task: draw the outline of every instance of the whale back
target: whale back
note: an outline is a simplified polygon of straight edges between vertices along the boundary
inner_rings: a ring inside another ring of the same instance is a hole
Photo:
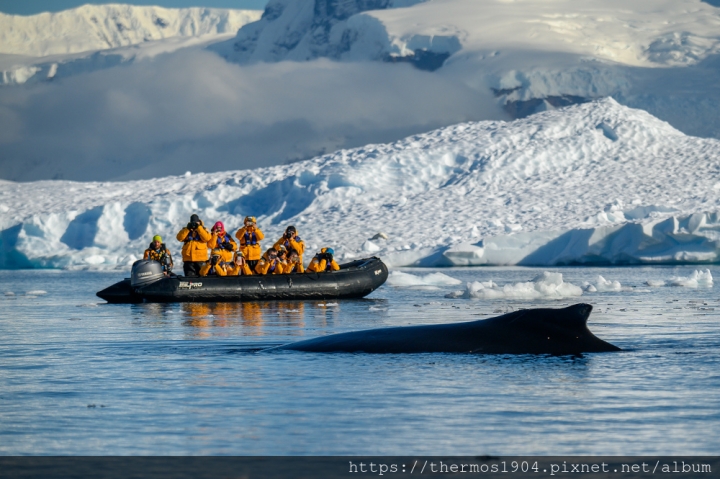
[[[505,354],[578,354],[584,352],[599,352],[618,351],[618,348],[596,337],[587,329],[587,319],[593,307],[587,304],[578,304],[566,308],[558,309],[547,308],[522,310],[483,320],[461,323],[385,328],[336,334],[284,345],[280,349],[320,352],[412,353],[429,352],[443,352]]]

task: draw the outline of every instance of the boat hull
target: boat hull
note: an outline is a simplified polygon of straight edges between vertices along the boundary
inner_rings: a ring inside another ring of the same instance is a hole
[[[317,300],[359,298],[366,296],[383,284],[387,280],[388,272],[387,267],[380,259],[373,257],[341,265],[341,270],[332,272],[258,276],[205,277],[188,277],[178,276],[168,277],[147,285],[132,287],[129,278],[121,281],[97,293],[97,296],[111,303],[176,302],[234,302],[268,300]]]

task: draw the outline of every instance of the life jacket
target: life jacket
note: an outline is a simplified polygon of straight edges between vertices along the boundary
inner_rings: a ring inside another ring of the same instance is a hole
[[[273,273],[276,269],[278,262],[279,261],[272,261],[271,266],[268,270],[268,274],[269,274]]]
[[[284,242],[283,241],[283,245],[286,249],[289,255],[291,251],[295,251],[299,255],[300,253],[291,246],[290,245],[289,239],[286,238]],[[297,236],[294,238],[295,242],[300,242],[302,241],[300,237]]]
[[[199,234],[197,230],[189,230],[188,234],[183,242],[187,243],[193,241],[201,241],[200,235]]]
[[[149,255],[149,259],[157,261],[162,263],[167,254],[167,250],[165,244],[161,243],[160,247],[156,250],[150,246],[148,249],[150,251]]]
[[[244,234],[244,244],[247,245],[254,245],[258,244],[257,236],[255,232],[251,233],[250,233],[246,231]]]
[[[220,235],[217,236],[216,244],[216,248],[220,249],[224,249],[223,246],[225,244],[231,244],[231,242],[228,234],[226,233],[222,235],[222,241]]]
[[[329,272],[332,271],[332,264],[333,258],[331,255],[327,255],[321,259],[325,259],[326,261],[326,263],[325,272]]]

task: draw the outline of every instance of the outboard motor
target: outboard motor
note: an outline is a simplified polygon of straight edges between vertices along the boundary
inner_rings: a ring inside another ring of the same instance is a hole
[[[164,278],[163,267],[159,262],[152,260],[139,260],[134,262],[131,271],[131,287],[141,287],[152,283]]]

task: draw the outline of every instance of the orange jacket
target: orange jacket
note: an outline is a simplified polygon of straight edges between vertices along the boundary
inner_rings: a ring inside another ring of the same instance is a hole
[[[283,267],[282,263],[278,260],[272,261],[263,258],[258,261],[255,267],[255,273],[262,275],[273,274],[283,274]],[[274,271],[270,272],[270,271],[274,264]]]
[[[220,254],[222,262],[232,262],[234,255],[234,253],[237,249],[237,245],[228,233],[224,232],[220,235],[216,232],[212,233],[210,241],[208,241],[207,246]],[[228,250],[222,247],[226,242],[231,245],[232,249]]]
[[[287,251],[294,250],[298,253],[301,264],[304,251],[304,242],[297,236],[291,239],[286,238],[283,236],[273,245],[274,249],[279,250],[279,246],[284,246]]]
[[[224,265],[219,263],[214,266],[214,271],[212,273],[211,270],[213,267],[210,263],[207,263],[201,267],[200,272],[200,276],[207,276],[213,274],[220,276],[227,276],[227,272]]]
[[[176,236],[177,240],[184,243],[182,250],[182,259],[186,262],[199,262],[208,260],[208,242],[211,238],[210,234],[201,223],[196,230],[192,231],[187,228],[183,228]]]
[[[249,233],[245,225],[236,232],[235,236],[239,241],[240,249],[243,253],[245,258],[250,261],[259,260],[261,257],[262,253],[260,241],[264,239],[264,235],[259,228],[255,227],[253,233]]]
[[[329,266],[326,259],[319,259],[318,257],[314,257],[305,272],[325,272],[330,270],[335,271],[339,270],[340,268],[333,257]]]
[[[300,273],[304,273],[305,271],[301,260],[296,263],[288,263],[285,265],[283,265],[283,273],[281,274]]]
[[[232,263],[226,266],[227,276],[238,276],[240,275],[245,276],[249,276],[253,274],[249,267],[247,263],[243,263],[242,267],[241,267],[234,263]],[[241,273],[242,270],[242,275]]]

